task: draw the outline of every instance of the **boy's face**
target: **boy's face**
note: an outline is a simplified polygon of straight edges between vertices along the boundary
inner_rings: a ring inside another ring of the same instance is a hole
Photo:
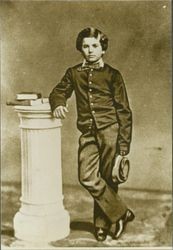
[[[100,40],[100,37],[96,38],[92,37],[87,37],[83,39],[82,48],[82,53],[87,62],[93,63],[97,61],[103,56],[104,52],[102,49],[102,47],[99,40]]]

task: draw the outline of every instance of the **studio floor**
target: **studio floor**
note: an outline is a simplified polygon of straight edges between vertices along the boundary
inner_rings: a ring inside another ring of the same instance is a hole
[[[1,192],[1,212],[2,216],[1,221],[1,245],[2,249],[41,249],[50,249],[74,247],[74,248],[81,247],[89,248],[96,247],[102,248],[103,247],[111,247],[115,248],[134,247],[134,248],[143,247],[147,248],[152,247],[165,249],[172,246],[172,197],[171,193],[139,191],[120,188],[119,194],[122,198],[135,213],[135,220],[127,225],[126,230],[119,240],[113,240],[109,235],[104,242],[97,242],[93,235],[92,212],[92,199],[84,188],[79,185],[75,186],[64,186],[64,205],[70,215],[70,235],[64,239],[48,243],[47,246],[33,243],[25,242],[17,240],[14,236],[13,226],[13,218],[20,206],[20,184],[8,184],[6,183],[2,185]]]

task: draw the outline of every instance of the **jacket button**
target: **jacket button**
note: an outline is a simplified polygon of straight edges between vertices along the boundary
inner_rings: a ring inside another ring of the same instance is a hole
[[[89,84],[92,84],[91,80],[90,82],[89,80]]]
[[[89,89],[89,92],[92,92],[92,89]]]
[[[95,114],[95,111],[93,109],[92,114]]]
[[[91,103],[91,107],[92,106],[95,104]]]

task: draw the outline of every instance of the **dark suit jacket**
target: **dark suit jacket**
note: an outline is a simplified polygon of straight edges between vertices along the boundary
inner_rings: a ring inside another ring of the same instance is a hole
[[[119,122],[119,134],[118,141],[119,149],[122,150],[129,151],[130,141],[131,143],[132,123],[132,113],[130,109],[126,91],[123,79],[119,71],[106,64],[105,63],[103,68],[95,69],[90,69],[86,70],[82,69],[81,64],[75,66],[68,69],[65,74],[61,81],[55,87],[50,94],[49,99],[52,111],[58,106],[62,105],[66,107],[66,102],[68,98],[72,95],[73,89],[76,96],[77,112],[78,116],[77,121],[77,127],[82,133],[87,131],[91,127],[94,120],[97,129],[101,129],[106,127],[114,123]]]

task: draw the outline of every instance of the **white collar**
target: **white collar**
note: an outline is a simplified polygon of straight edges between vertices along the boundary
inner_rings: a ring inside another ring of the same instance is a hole
[[[93,63],[94,64],[99,64],[100,67],[104,67],[104,62],[102,58],[101,57],[98,61]],[[85,65],[89,63],[85,60],[87,59],[84,59],[82,65],[82,67],[87,66]]]

